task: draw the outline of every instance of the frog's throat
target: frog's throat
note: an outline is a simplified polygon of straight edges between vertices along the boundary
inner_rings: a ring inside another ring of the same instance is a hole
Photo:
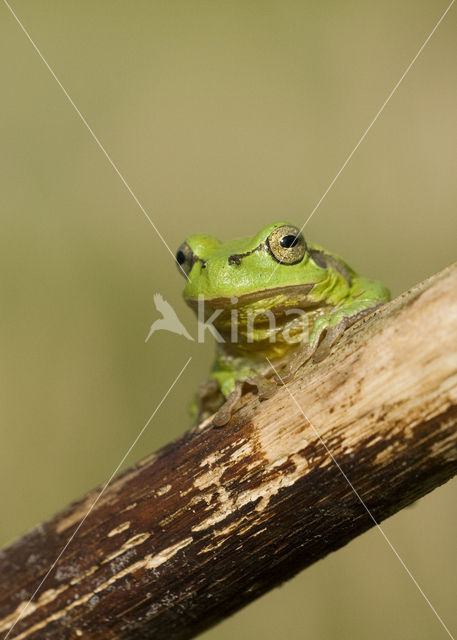
[[[264,314],[256,315],[250,323],[246,322],[230,323],[224,324],[215,322],[214,326],[222,338],[222,342],[217,342],[218,351],[226,356],[259,359],[264,360],[266,356],[273,360],[279,359],[296,350],[300,343],[308,343],[316,318],[328,309],[327,305],[317,305],[309,308],[299,315],[295,314],[268,315]]]
[[[308,296],[314,284],[301,284],[277,288],[273,290],[256,292],[242,295],[236,298],[218,298],[204,299],[203,309],[194,301],[187,301],[200,316],[200,320],[210,321],[222,338],[218,343],[218,352],[231,357],[245,357],[254,358],[267,356],[273,359],[280,358],[296,348],[300,342],[307,341],[316,317],[328,309],[329,305],[312,299]]]

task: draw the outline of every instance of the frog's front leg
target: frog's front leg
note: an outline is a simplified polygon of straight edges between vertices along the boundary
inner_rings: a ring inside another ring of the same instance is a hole
[[[344,331],[365,315],[370,313],[383,304],[383,302],[375,302],[372,300],[360,299],[336,309],[330,313],[322,316],[317,319],[314,324],[308,342],[301,345],[292,357],[289,362],[283,370],[281,377],[283,382],[289,381],[300,367],[312,358],[315,363],[319,362],[325,359],[329,354],[332,348],[342,335]]]
[[[258,397],[263,399],[271,396],[276,389],[276,383],[272,378],[273,372],[264,358],[258,361],[242,358],[227,358],[219,354],[211,373],[211,379],[217,383],[225,400],[224,404],[218,410],[212,423],[220,427],[229,421],[234,410],[244,391],[254,387],[257,391]]]
[[[269,379],[260,374],[246,379],[237,381],[233,390],[229,395],[223,405],[217,412],[213,419],[214,426],[223,426],[228,423],[238,402],[243,394],[245,387],[256,387],[259,399],[266,399],[272,396],[277,388],[277,384],[273,379]]]

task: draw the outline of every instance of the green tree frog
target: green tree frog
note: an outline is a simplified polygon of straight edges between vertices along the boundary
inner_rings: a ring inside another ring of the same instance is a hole
[[[178,249],[176,257],[179,268],[188,277],[183,293],[185,301],[202,317],[213,326],[217,339],[216,357],[207,381],[199,387],[193,410],[201,420],[217,411],[213,421],[217,426],[227,423],[246,385],[256,388],[261,399],[271,395],[277,383],[268,359],[281,374],[281,380],[287,382],[302,364],[311,358],[317,361],[325,357],[346,328],[362,316],[389,300],[389,291],[382,283],[361,277],[342,259],[314,244],[308,244],[297,227],[287,222],[276,222],[265,227],[255,235],[223,243],[207,234],[191,235]]]

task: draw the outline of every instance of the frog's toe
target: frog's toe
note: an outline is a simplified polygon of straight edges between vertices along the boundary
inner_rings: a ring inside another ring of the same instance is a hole
[[[312,356],[316,349],[317,343],[313,344],[315,345],[305,344],[298,349],[291,358],[280,374],[280,378],[281,382],[286,383],[291,380],[299,368],[307,362]]]
[[[262,399],[266,399],[270,397],[274,394],[277,389],[277,385],[275,380],[266,378],[266,377],[259,375],[260,376],[255,376],[246,380],[246,383],[257,388],[258,396]]]
[[[326,358],[329,354],[331,349],[344,332],[347,327],[347,319],[343,318],[338,324],[332,327],[328,327],[323,338],[320,342],[314,354],[313,361],[314,363],[320,362]]]
[[[225,402],[215,415],[212,421],[213,425],[219,427],[223,426],[228,423],[231,417],[235,407],[241,397],[242,393],[242,382],[237,382],[234,389],[227,398]]]

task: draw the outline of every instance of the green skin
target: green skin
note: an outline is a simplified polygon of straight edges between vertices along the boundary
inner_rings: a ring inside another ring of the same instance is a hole
[[[217,390],[220,397],[219,404],[229,397],[238,384],[248,380],[261,391],[262,380],[272,374],[266,358],[285,373],[282,379],[289,379],[298,367],[321,349],[321,360],[346,327],[370,310],[389,300],[389,291],[382,283],[360,277],[340,258],[313,244],[307,246],[301,259],[295,264],[281,263],[275,258],[267,239],[275,228],[292,225],[286,222],[277,222],[264,227],[257,235],[222,243],[212,236],[200,234],[190,236],[186,241],[190,257],[187,264],[188,278],[183,294],[187,303],[196,310],[199,297],[204,297],[205,319],[209,318],[215,311],[223,309],[212,323],[226,341],[217,343],[217,354],[207,384],[202,386],[199,393],[200,417],[205,415],[205,399]],[[248,318],[253,312],[257,313],[254,323],[249,324]],[[232,331],[237,331],[237,342],[231,342]],[[215,406],[210,403],[206,408],[207,415]],[[275,327],[269,322],[274,315]],[[290,336],[294,336],[295,342],[290,343]]]

